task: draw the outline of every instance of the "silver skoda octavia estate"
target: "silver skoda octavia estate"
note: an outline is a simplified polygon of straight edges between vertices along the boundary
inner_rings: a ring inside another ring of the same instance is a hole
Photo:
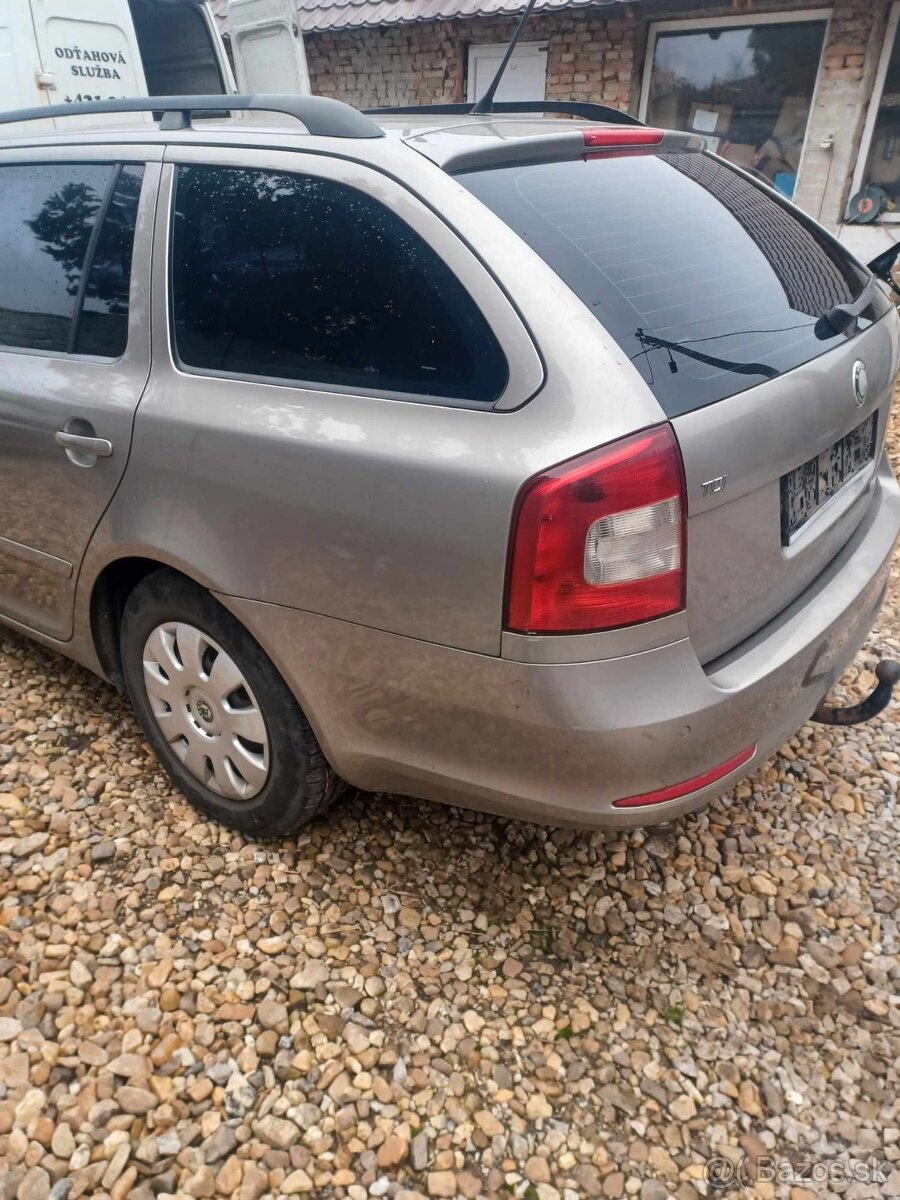
[[[537,821],[586,827],[658,822],[701,806],[764,760],[809,718],[854,722],[884,706],[898,669],[884,661],[877,693],[853,710],[825,709],[824,697],[864,641],[879,607],[900,522],[900,494],[883,451],[900,340],[900,324],[886,285],[780,194],[707,152],[701,138],[651,129],[601,105],[535,105],[569,114],[553,121],[504,104],[485,117],[448,110],[369,116],[327,99],[269,96],[217,97],[117,101],[3,114],[12,128],[0,142],[0,605],[2,620],[126,688],[148,739],[181,790],[204,813],[254,835],[284,834],[323,809],[342,787],[401,792]],[[84,126],[84,113],[137,110],[134,122]]]

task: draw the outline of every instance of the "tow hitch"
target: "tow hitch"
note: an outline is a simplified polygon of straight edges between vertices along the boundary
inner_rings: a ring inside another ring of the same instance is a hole
[[[855,705],[842,708],[833,708],[821,703],[812,716],[811,720],[830,725],[854,725],[868,721],[884,710],[890,702],[894,686],[900,683],[900,662],[892,660],[883,660],[875,667],[875,675],[879,682],[867,698]]]

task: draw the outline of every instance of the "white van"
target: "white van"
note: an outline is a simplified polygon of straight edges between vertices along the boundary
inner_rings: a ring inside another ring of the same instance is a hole
[[[215,22],[203,0],[0,0],[0,111],[151,95],[208,95],[230,93],[237,91],[229,60]],[[230,6],[232,41],[240,84],[243,91],[309,92],[306,65],[289,0],[232,0]],[[124,118],[107,117],[111,123]]]

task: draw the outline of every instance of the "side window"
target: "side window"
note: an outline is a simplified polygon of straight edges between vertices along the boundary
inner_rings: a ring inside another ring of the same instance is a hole
[[[25,164],[0,167],[0,347],[118,356],[124,350],[127,319],[128,286],[137,197],[144,168],[130,167],[119,169],[110,164]],[[95,326],[110,320],[118,332],[95,335]],[[95,232],[99,220],[104,220],[97,237]],[[84,322],[78,319],[84,303]],[[87,258],[87,283],[84,277]]]
[[[95,222],[114,169],[112,165],[27,165],[0,166],[0,345],[48,351],[67,351],[69,345],[84,259]]]
[[[84,294],[83,305],[78,322],[75,349],[77,353],[107,357],[118,357],[126,351],[132,254],[138,205],[143,175],[143,166],[123,166],[120,170],[105,213],[95,245]]]
[[[181,364],[202,369],[303,381],[334,386],[419,394],[493,403],[505,387],[507,371],[502,351],[479,309],[451,271],[408,225],[383,205],[353,187],[299,174],[191,166],[178,168],[174,207],[172,290],[175,352]]]

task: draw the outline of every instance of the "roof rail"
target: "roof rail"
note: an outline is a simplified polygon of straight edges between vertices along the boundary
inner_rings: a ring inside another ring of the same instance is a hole
[[[471,103],[443,103],[423,105],[375,108],[363,110],[367,116],[416,115],[461,115],[490,115],[544,113],[559,113],[618,124],[633,125],[645,125],[637,118],[611,106],[597,103],[573,101],[524,100],[492,102],[490,114],[476,114]]]
[[[302,122],[310,135],[350,138],[372,138],[385,136],[383,131],[358,110],[342,102],[323,97],[282,94],[154,96],[96,101],[47,106],[0,112],[0,125],[70,116],[152,112],[162,114],[160,130],[188,129],[192,127],[191,117],[199,113],[245,111],[279,113],[293,117]]]

